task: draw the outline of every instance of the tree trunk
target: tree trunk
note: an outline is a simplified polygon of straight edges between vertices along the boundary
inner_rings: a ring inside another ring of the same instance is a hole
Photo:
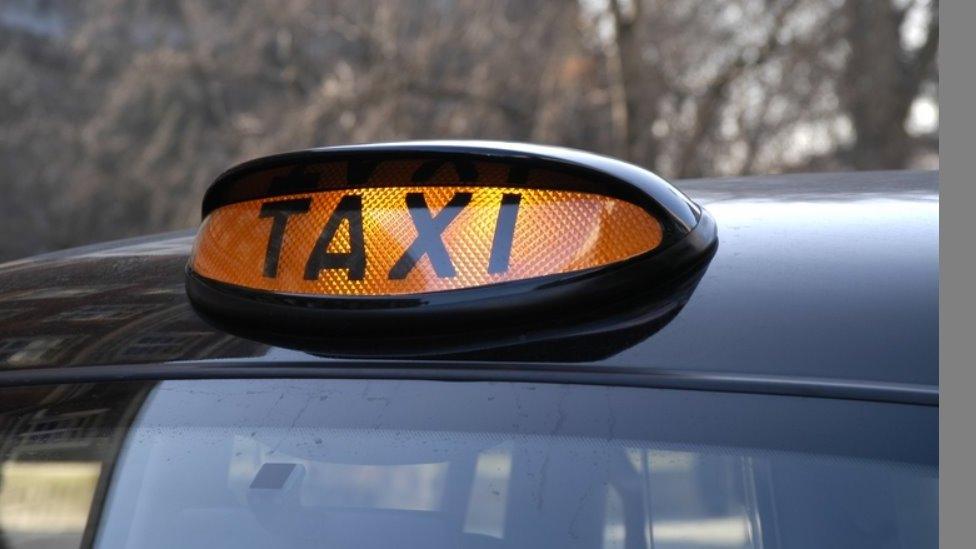
[[[927,43],[912,56],[901,47],[900,29],[906,12],[895,8],[891,0],[848,0],[844,9],[847,20],[847,39],[850,49],[850,55],[839,90],[840,100],[851,121],[857,138],[850,151],[853,165],[858,169],[899,169],[907,166],[913,150],[913,140],[906,130],[906,120],[913,102],[918,94],[922,75],[934,58],[935,50],[928,42],[932,40],[937,44],[937,19],[932,22]]]

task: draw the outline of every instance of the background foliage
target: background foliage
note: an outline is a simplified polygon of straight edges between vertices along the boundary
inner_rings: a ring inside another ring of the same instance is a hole
[[[477,138],[531,141],[583,148],[629,159],[670,178],[800,171],[938,167],[938,0],[299,0],[269,2],[112,0],[63,1],[5,0],[0,5],[0,227],[0,260],[82,243],[196,225],[201,194],[215,175],[236,161],[290,149],[368,141],[431,138]]]

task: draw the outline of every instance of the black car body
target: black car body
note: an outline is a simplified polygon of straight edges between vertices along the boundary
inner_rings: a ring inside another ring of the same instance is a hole
[[[401,357],[355,357],[347,350],[305,352],[235,335],[200,317],[187,299],[183,276],[194,232],[182,232],[58,252],[0,265],[0,458],[0,526],[6,546],[189,547],[447,546],[480,547],[929,547],[938,543],[938,173],[878,172],[685,181],[676,185],[714,215],[721,239],[716,254],[678,312],[651,326],[628,325],[615,332],[492,348],[473,340],[444,353]]]

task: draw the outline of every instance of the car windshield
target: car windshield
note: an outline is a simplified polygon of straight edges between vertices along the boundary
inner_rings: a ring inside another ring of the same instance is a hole
[[[534,384],[340,380],[223,380],[27,388],[1,391],[3,433],[0,520],[3,547],[356,547],[782,547],[932,546],[937,539],[937,456],[933,454],[937,408],[922,406],[693,391]]]

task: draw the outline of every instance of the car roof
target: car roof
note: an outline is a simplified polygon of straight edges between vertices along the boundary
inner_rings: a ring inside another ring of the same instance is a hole
[[[783,387],[800,380],[817,380],[821,386],[937,387],[938,374],[938,172],[863,172],[839,174],[810,174],[678,181],[675,185],[713,214],[719,229],[719,249],[684,308],[664,326],[618,338],[586,340],[591,351],[572,361],[555,345],[522,352],[485,350],[446,358],[454,369],[479,370],[483,379],[504,379],[514,371],[536,371],[540,364],[563,371],[599,372],[612,383],[635,373],[716,376],[722,379],[775,379]],[[122,364],[130,375],[188,375],[187,365],[210,365],[300,364],[352,368],[381,362],[320,353],[312,355],[238,337],[205,322],[190,305],[184,292],[184,269],[192,246],[193,230],[65,250],[0,265],[0,381],[50,379],[39,374],[80,375],[83,367]],[[381,361],[384,371],[431,368],[439,360]]]

